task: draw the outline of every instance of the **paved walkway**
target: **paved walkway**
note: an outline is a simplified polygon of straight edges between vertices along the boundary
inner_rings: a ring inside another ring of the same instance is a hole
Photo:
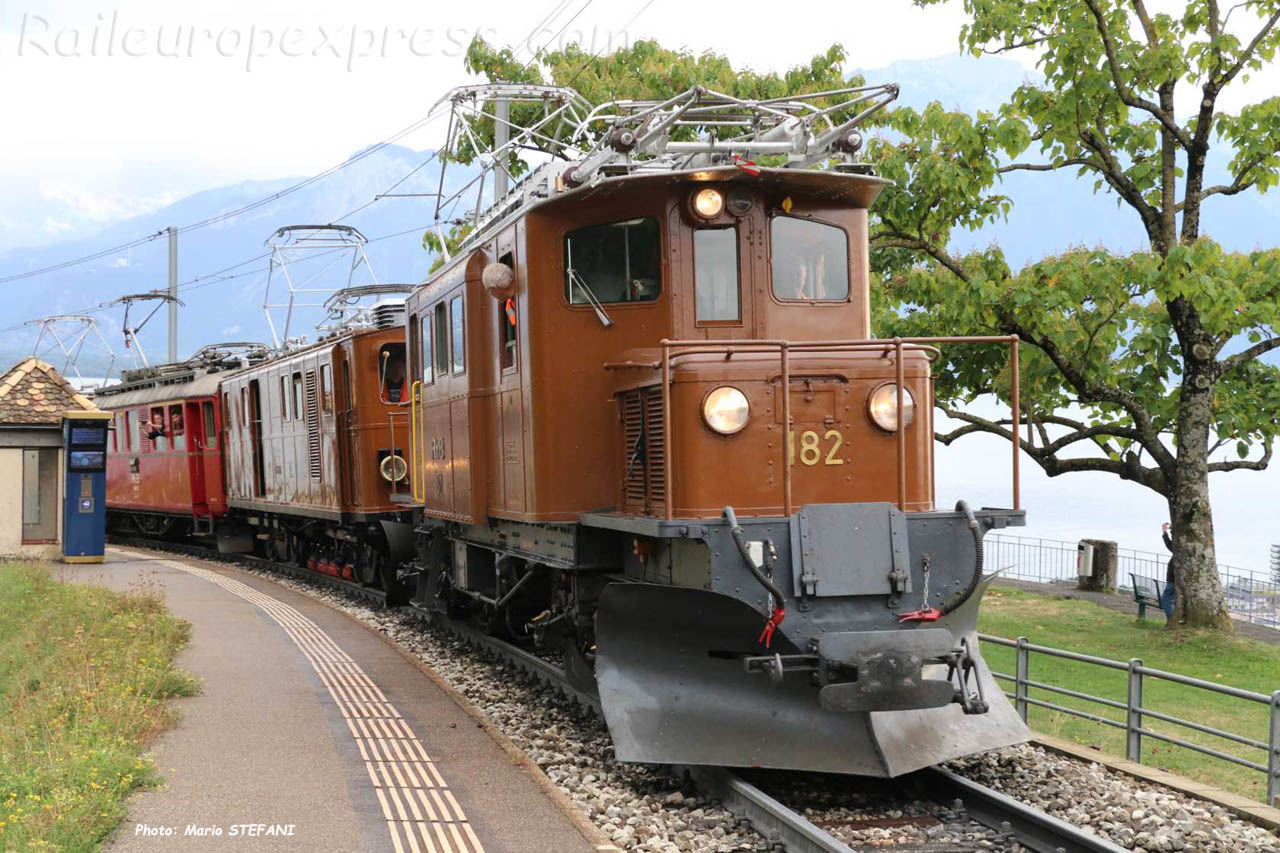
[[[1000,577],[995,585],[1020,589],[1064,599],[1077,599],[1091,601],[1109,609],[1137,615],[1137,606],[1130,592],[1106,593],[1081,590],[1072,585],[1053,583],[1040,583]],[[1239,619],[1233,618],[1236,634],[1272,644],[1280,644],[1280,630]],[[1148,606],[1146,619],[1164,623],[1164,613],[1158,607]]]
[[[112,549],[103,565],[61,567],[63,578],[121,588],[144,584],[160,584],[172,613],[193,623],[192,640],[177,663],[204,681],[201,695],[179,701],[182,722],[162,736],[152,752],[165,780],[164,789],[135,796],[112,851],[225,850],[394,851],[398,853],[473,853],[507,851],[591,851],[595,849],[524,768],[514,764],[502,747],[422,671],[366,628],[324,604],[269,581],[224,566],[128,549]]]

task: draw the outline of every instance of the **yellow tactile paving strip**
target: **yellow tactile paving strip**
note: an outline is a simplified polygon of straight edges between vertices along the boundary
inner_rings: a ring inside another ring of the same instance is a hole
[[[321,628],[290,606],[230,577],[173,560],[155,560],[149,555],[112,548],[114,552],[130,558],[145,559],[202,578],[259,607],[283,629],[310,662],[342,715],[364,761],[368,777],[381,806],[396,853],[483,853],[483,847],[446,782],[409,725],[371,679]]]

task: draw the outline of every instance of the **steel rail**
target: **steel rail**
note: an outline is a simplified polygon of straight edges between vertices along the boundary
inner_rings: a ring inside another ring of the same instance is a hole
[[[952,796],[961,801],[969,817],[985,826],[1000,831],[1012,832],[1021,845],[1038,853],[1122,853],[1125,849],[1111,842],[1027,804],[940,767],[933,767],[921,772],[946,796]]]
[[[972,820],[995,831],[1010,833],[1025,847],[1037,853],[1118,853],[1124,849],[1032,806],[942,768],[933,767],[919,772],[946,799],[959,800]],[[679,766],[673,767],[771,843],[780,845],[789,853],[855,853],[852,848],[727,768],[715,766]],[[490,651],[603,718],[599,697],[572,686],[563,668],[513,644],[464,623],[410,602],[398,608],[445,630],[475,646]],[[202,546],[114,536],[111,543],[190,555],[221,562],[236,563],[279,573],[345,592],[366,601],[386,607],[386,593],[300,567],[246,554],[222,554]]]

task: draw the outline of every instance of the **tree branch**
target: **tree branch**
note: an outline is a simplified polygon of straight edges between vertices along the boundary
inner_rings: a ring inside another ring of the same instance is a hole
[[[1108,457],[1081,457],[1061,459],[1047,448],[1038,448],[1032,442],[1018,438],[1018,446],[1051,477],[1079,471],[1097,471],[1114,474],[1122,478],[1136,482],[1165,495],[1167,482],[1164,472],[1158,468],[1144,468],[1140,463],[1137,454],[1128,454],[1119,459]],[[966,422],[965,426],[948,433],[935,435],[936,439],[946,445],[965,435],[981,432],[995,435],[1014,442],[1015,436],[998,422],[985,419],[968,413],[942,406],[943,413],[950,417]]]
[[[1239,73],[1253,56],[1262,40],[1266,37],[1280,19],[1280,7],[1265,21],[1263,26],[1241,53],[1236,62],[1219,80],[1216,87],[1219,91]]]
[[[1120,65],[1114,40],[1097,0],[1084,0],[1093,16],[1107,56],[1107,63],[1117,94],[1126,105],[1138,109],[1144,110],[1159,120],[1166,130],[1175,137],[1184,148],[1189,148],[1192,142],[1185,130],[1178,125],[1173,115],[1157,104],[1136,95],[1123,81],[1120,71]]]
[[[1280,337],[1272,337],[1259,342],[1219,362],[1217,368],[1217,375],[1220,377],[1234,370],[1243,364],[1280,347]]]
[[[1246,470],[1261,471],[1267,468],[1271,459],[1273,451],[1272,441],[1267,441],[1263,455],[1257,460],[1227,460],[1209,463],[1206,469],[1210,472],[1226,472],[1238,470]]]
[[[1058,164],[1039,164],[1017,163],[1010,164],[997,168],[998,173],[1007,173],[1015,171],[1051,171],[1072,166],[1087,166],[1102,172],[1102,166],[1089,158],[1070,158]]]

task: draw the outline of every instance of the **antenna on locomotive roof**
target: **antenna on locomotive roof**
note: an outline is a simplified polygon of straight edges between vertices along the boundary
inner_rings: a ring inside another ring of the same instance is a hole
[[[362,265],[372,287],[379,285],[365,252],[366,237],[355,228],[347,225],[327,224],[323,225],[292,225],[279,228],[265,241],[270,250],[270,260],[263,305],[275,349],[286,349],[306,342],[305,336],[290,337],[295,312],[301,309],[324,309],[327,317],[330,310],[329,302],[336,293],[357,287],[357,272]],[[331,259],[317,268],[311,265],[314,260],[327,257]],[[276,286],[277,300],[273,302],[273,282]]]
[[[96,387],[89,384],[81,374],[78,366],[86,346],[108,356],[107,366],[102,376],[102,386],[106,385],[114,366],[115,354],[100,329],[95,318],[87,315],[76,314],[72,315],[53,315],[27,322],[27,326],[40,326],[40,330],[32,350],[32,355],[45,361],[50,361],[55,348],[62,357],[60,372],[64,377],[74,376],[77,390],[84,391]]]

